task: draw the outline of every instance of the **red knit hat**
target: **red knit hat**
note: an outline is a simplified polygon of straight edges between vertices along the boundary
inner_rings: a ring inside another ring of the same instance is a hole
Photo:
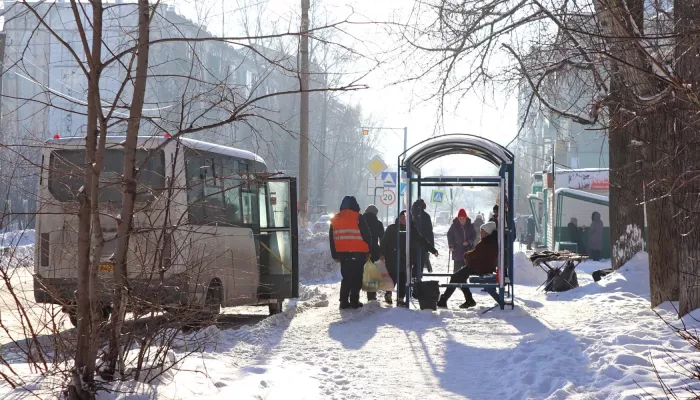
[[[459,209],[457,217],[459,218],[461,217],[468,218],[467,212],[462,208],[463,209]]]

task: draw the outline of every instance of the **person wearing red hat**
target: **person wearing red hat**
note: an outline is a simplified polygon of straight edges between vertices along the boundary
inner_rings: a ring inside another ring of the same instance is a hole
[[[457,218],[454,219],[452,224],[447,233],[448,245],[452,254],[452,258],[454,262],[454,272],[458,271],[465,266],[464,255],[465,253],[473,248],[476,240],[477,234],[471,220],[468,216],[466,211],[463,208],[459,210]]]

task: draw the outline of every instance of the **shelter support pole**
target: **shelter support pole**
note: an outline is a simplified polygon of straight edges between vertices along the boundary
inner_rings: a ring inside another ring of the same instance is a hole
[[[412,198],[413,197],[412,184],[413,176],[411,163],[409,160],[406,165],[407,171],[407,181],[406,190],[408,191],[407,196],[406,230],[405,238],[406,242],[406,272],[407,276],[406,281],[405,301],[408,309],[410,306],[410,301],[412,293],[412,286],[411,281],[412,277],[411,268],[411,235],[412,219],[410,216],[410,208],[413,201]]]
[[[514,166],[514,162],[507,165],[508,176],[508,220],[511,227],[511,237],[508,243],[508,247],[509,251],[507,257],[507,261],[509,265],[509,272],[511,308],[514,309],[514,255],[513,241],[514,241],[516,232],[514,230],[515,226],[513,218],[514,210],[514,200],[512,195],[515,183]]]

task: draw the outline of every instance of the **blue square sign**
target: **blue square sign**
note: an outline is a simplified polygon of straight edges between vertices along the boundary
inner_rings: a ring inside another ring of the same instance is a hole
[[[439,190],[433,190],[431,196],[431,202],[434,204],[442,204],[443,202],[444,196],[444,192]]]
[[[381,173],[381,178],[384,182],[384,187],[387,188],[396,188],[397,180],[397,173],[395,172],[386,172],[386,171]]]

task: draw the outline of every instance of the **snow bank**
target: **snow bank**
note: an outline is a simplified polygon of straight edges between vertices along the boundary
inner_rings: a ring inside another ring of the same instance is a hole
[[[31,229],[32,230],[23,230],[11,231],[0,234],[0,247],[5,247],[26,246],[34,244],[35,234],[35,230]]]
[[[523,252],[514,253],[514,283],[518,285],[535,286],[540,286],[547,280],[547,274],[542,269],[532,264],[527,255]]]
[[[328,233],[311,234],[307,232],[299,234],[299,270],[300,282],[304,283],[326,281],[336,281],[340,279],[340,267],[330,256]]]

